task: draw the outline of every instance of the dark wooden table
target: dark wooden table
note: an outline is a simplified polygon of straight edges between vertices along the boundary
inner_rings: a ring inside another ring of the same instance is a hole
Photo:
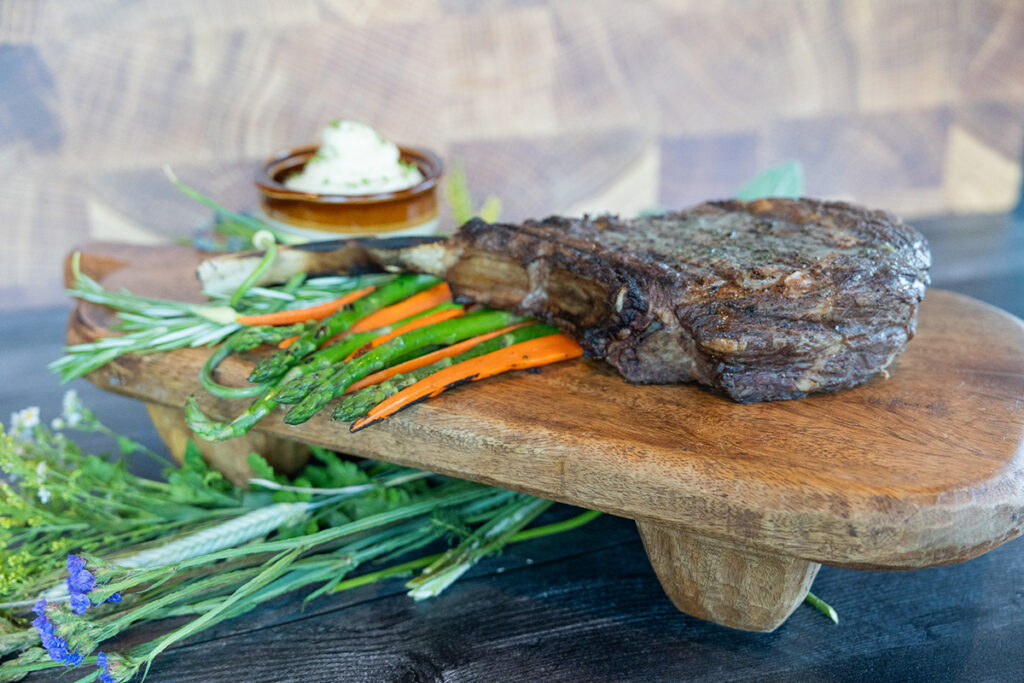
[[[812,590],[839,610],[840,624],[835,626],[811,607],[801,607],[776,633],[758,634],[735,631],[679,614],[665,597],[649,565],[632,521],[606,516],[574,533],[520,544],[480,564],[438,599],[417,603],[407,597],[398,579],[315,601],[303,612],[300,595],[285,597],[200,634],[156,659],[148,681],[588,681],[653,680],[1024,681],[1024,541],[1014,541],[962,565],[898,573],[861,572],[823,567]],[[916,221],[933,246],[935,286],[970,294],[1024,318],[1024,220],[1001,215]],[[0,417],[28,405],[39,405],[47,418],[58,413],[63,388],[45,371],[45,364],[59,355],[68,308],[33,309],[0,316]],[[142,405],[77,381],[71,385],[108,424],[161,449]],[[167,622],[138,629],[125,642],[148,639],[173,625]],[[53,674],[27,680],[58,680]],[[97,439],[85,438],[86,445],[102,445]],[[562,506],[548,515],[567,515]]]

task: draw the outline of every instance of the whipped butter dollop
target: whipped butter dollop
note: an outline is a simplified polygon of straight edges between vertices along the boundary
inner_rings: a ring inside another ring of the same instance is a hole
[[[415,164],[401,160],[398,147],[383,137],[371,127],[357,121],[337,120],[329,123],[324,129],[320,148],[301,171],[289,176],[284,183],[289,189],[320,194],[366,195],[407,189],[423,181],[424,177]]]

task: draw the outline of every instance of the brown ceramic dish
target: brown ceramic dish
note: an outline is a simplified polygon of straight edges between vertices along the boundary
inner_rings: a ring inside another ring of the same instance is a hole
[[[424,177],[423,181],[407,189],[366,195],[320,194],[293,190],[284,185],[285,178],[301,170],[318,149],[315,144],[282,151],[264,163],[257,171],[256,184],[260,192],[261,208],[268,217],[280,223],[291,232],[315,239],[329,239],[344,235],[403,234],[432,234],[436,228],[438,212],[437,184],[443,170],[442,160],[430,150],[399,146],[401,160],[416,164]]]

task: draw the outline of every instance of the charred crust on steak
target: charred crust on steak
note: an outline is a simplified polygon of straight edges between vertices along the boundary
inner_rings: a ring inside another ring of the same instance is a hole
[[[803,199],[764,199],[751,202],[715,201],[660,216],[623,219],[610,215],[572,219],[555,216],[518,225],[489,224],[477,219],[467,223],[446,247],[458,254],[442,272],[457,294],[488,305],[510,308],[553,324],[578,340],[589,356],[608,360],[630,382],[645,383],[700,382],[742,402],[798,398],[809,393],[851,387],[882,371],[914,335],[916,310],[929,280],[930,255],[923,236],[891,214],[845,203]]]

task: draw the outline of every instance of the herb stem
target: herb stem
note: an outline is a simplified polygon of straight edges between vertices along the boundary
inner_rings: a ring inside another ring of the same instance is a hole
[[[839,622],[838,612],[830,605],[816,596],[815,594],[808,592],[805,601],[823,613],[837,625]]]
[[[442,557],[443,553],[436,553],[390,567],[365,574],[339,582],[330,592],[334,593],[339,592],[371,583],[388,578],[403,576],[417,569],[428,566]]]
[[[264,256],[256,267],[243,281],[231,296],[229,302],[230,306],[234,308],[238,306],[242,298],[259,280],[270,267],[276,258],[277,252],[277,246],[273,234],[266,230],[260,230],[252,238],[254,247],[265,250]]]
[[[168,164],[162,168],[166,176],[178,189],[191,198],[213,210],[219,215],[231,219],[244,226],[254,234],[262,230],[270,230],[268,225],[256,219],[246,215],[231,211],[208,197],[181,182]],[[289,244],[297,244],[307,242],[304,238],[288,235],[274,231],[274,235],[278,242]]]
[[[513,536],[511,542],[513,543],[530,540],[546,536],[565,532],[576,529],[592,521],[601,515],[601,512],[593,510],[588,510],[580,514],[566,520],[524,530],[519,532]]]

